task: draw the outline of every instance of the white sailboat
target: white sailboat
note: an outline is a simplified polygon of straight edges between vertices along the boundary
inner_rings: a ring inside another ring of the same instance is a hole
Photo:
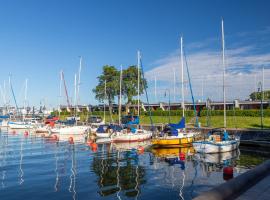
[[[111,136],[111,141],[114,142],[136,142],[143,141],[151,139],[152,135],[152,132],[150,131],[145,130],[140,127],[136,128],[132,128],[128,127],[119,131],[114,132]],[[138,89],[138,118],[140,113],[139,111],[140,109],[140,89],[139,91],[140,83],[140,78],[141,56],[139,50],[137,55],[138,57]],[[121,96],[121,93],[120,94]]]
[[[14,129],[33,129],[39,123],[35,120],[33,119],[26,119],[25,117],[25,113],[23,113],[22,114],[23,119],[20,121],[21,120],[11,121],[8,122],[9,128]],[[25,91],[24,108],[24,109],[26,113],[26,107],[27,93],[27,89],[28,81],[26,78],[25,83]],[[10,85],[13,96],[16,106],[16,110],[19,111],[16,99],[14,93],[12,85],[10,80]]]
[[[216,131],[214,130],[213,132],[209,133],[207,140],[205,140],[193,142],[193,146],[196,151],[200,153],[216,153],[227,152],[232,151],[238,148],[240,143],[240,139],[235,137],[230,137],[226,130],[226,108],[225,77],[226,70],[225,65],[225,47],[224,34],[223,19],[221,23],[222,35],[222,53],[223,73],[223,93],[224,113],[224,130],[222,131]]]

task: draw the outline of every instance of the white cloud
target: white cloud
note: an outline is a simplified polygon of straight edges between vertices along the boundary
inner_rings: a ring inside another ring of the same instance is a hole
[[[230,100],[238,98],[242,99],[246,99],[250,93],[257,89],[257,85],[259,81],[262,81],[262,67],[265,66],[265,74],[264,85],[265,89],[270,89],[270,53],[266,52],[262,53],[257,52],[258,48],[256,46],[248,45],[244,45],[231,49],[227,49],[225,53],[226,55],[226,89],[227,95]],[[208,42],[216,40],[207,40],[206,44],[198,43],[191,44],[191,46],[200,48],[188,54],[187,57],[194,93],[197,98],[201,98],[203,90],[204,99],[209,97],[216,100],[221,100],[222,98],[223,73],[221,48],[217,50],[210,50],[207,47]],[[157,78],[158,82],[163,81],[162,86],[158,86],[157,90],[168,87],[173,87],[173,70],[175,69],[177,76],[177,81],[179,85],[181,75],[180,56],[180,50],[178,49],[169,55],[154,62],[152,69],[146,72],[146,76],[149,82],[153,81],[155,76]],[[185,67],[185,80],[187,80],[186,71]],[[177,93],[180,88],[177,88]],[[152,87],[154,85],[150,83]]]

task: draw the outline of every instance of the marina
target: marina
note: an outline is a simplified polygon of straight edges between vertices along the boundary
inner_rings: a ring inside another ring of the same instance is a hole
[[[254,200],[270,199],[270,49],[270,1],[220,0],[189,1],[139,0],[135,1],[117,0],[112,1],[92,0],[63,1],[14,0],[0,2],[0,53],[0,200],[56,200],[60,199],[83,200],[89,199],[106,200],[171,200]]]

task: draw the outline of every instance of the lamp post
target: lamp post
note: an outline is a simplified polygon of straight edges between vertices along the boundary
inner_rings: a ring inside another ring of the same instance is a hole
[[[260,98],[261,102],[260,107],[260,111],[261,113],[260,112],[261,122],[261,129],[263,129],[263,104],[262,99],[263,97],[262,84],[260,81],[258,84],[258,92],[261,92]]]
[[[166,91],[168,91],[169,99],[169,124],[171,122],[171,118],[170,105],[170,90],[169,89],[165,89],[165,98],[166,96]]]

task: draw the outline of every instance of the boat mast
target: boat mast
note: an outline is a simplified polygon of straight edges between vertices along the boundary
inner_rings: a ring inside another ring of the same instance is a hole
[[[26,108],[27,96],[27,91],[28,83],[28,79],[26,79],[25,82],[25,90],[24,103],[24,109],[26,112]]]
[[[59,111],[58,109],[59,113],[59,117],[60,119],[61,109],[61,104],[62,90],[62,80],[63,82],[62,69],[60,72],[60,78],[59,93]]]
[[[77,101],[77,107],[79,103],[79,93],[81,81],[81,75],[82,61],[82,56],[80,56],[80,63],[78,77],[77,92],[77,99],[76,97]]]
[[[155,100],[157,103],[157,82],[156,77],[155,75],[154,82],[154,88]]]
[[[122,104],[122,66],[121,64],[120,75],[120,87],[119,102],[119,106],[118,111],[119,113],[118,112],[119,118],[119,126],[121,123],[121,118]]]
[[[264,78],[265,80],[264,73],[264,67],[263,65],[262,74],[262,98],[264,101]]]
[[[77,113],[76,112],[77,108],[76,110],[77,106],[77,75],[75,72],[74,83],[74,90],[75,88],[74,93],[74,112],[76,125],[77,125],[77,121],[76,116]]]
[[[138,74],[137,80],[138,82],[138,87],[137,85],[138,92],[137,90],[138,94],[138,100],[137,105],[138,103],[137,107],[138,111],[138,117],[140,114],[140,60],[141,58],[140,51],[137,52],[137,56],[138,62],[137,60],[138,64],[137,62]]]
[[[225,85],[225,77],[226,73],[225,62],[225,46],[224,31],[223,18],[221,22],[222,34],[222,56],[223,72],[223,95],[224,111],[224,128],[226,132],[226,100]]]
[[[68,106],[69,109],[71,106],[69,99],[68,93],[65,80],[64,76],[64,72],[62,70],[62,77],[64,84],[65,92]]]
[[[184,73],[183,75],[184,71],[183,56],[183,37],[181,36],[180,42],[181,46],[180,51],[181,49],[181,66],[182,78],[181,76],[182,80],[182,84],[181,86],[182,88],[182,92],[181,90],[182,94],[182,117],[186,116],[185,115],[185,111],[184,98]]]
[[[175,68],[173,68],[174,82],[174,103],[176,100],[176,75]]]
[[[105,100],[107,95],[106,90],[107,89],[106,86],[106,81],[105,79],[104,92],[104,117],[103,117],[105,124],[106,122],[106,117],[105,113],[106,109],[105,104]]]

